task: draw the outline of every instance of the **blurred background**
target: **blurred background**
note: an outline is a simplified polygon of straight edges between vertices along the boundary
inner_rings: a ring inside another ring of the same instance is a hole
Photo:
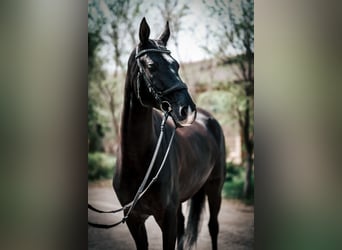
[[[138,34],[140,21],[145,17],[151,28],[151,39],[157,38],[162,32],[167,19],[170,23],[171,35],[168,44],[173,56],[180,64],[180,77],[187,83],[190,92],[197,106],[207,109],[218,119],[224,130],[227,152],[227,168],[228,172],[223,194],[225,197],[246,200],[253,203],[254,179],[253,171],[254,165],[253,137],[254,93],[254,2],[249,0],[191,1],[180,0],[146,1],[130,0],[126,1],[106,0],[93,0],[88,2],[88,140],[89,144],[88,163],[88,177],[89,181],[112,178],[114,172],[116,155],[119,141],[119,134],[125,79],[128,57],[139,41]]]

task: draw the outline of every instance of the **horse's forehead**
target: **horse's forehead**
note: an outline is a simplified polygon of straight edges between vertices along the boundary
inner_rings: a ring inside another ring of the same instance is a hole
[[[161,63],[164,59],[167,64],[171,64],[175,61],[174,60],[169,54],[165,53],[157,53],[159,54],[150,55],[146,56],[146,62],[149,64],[151,64],[155,62],[157,63]]]

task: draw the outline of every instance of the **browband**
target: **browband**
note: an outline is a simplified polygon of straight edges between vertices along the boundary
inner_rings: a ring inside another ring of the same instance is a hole
[[[171,53],[171,51],[166,49],[148,49],[142,50],[138,52],[138,46],[136,49],[136,54],[135,59],[137,59],[143,55],[144,54],[148,52],[166,53],[169,54]]]

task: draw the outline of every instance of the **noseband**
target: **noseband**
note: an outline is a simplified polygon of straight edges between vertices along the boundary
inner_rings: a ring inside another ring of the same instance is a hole
[[[135,59],[136,59],[139,70],[137,80],[137,96],[140,102],[143,106],[148,107],[143,102],[140,95],[140,85],[142,79],[143,79],[148,89],[148,90],[152,95],[163,112],[169,112],[172,110],[171,106],[169,102],[165,100],[163,100],[165,96],[169,94],[180,90],[187,89],[187,86],[183,83],[179,83],[165,90],[161,91],[156,90],[156,89],[153,85],[152,81],[148,78],[144,69],[141,64],[139,58],[144,55],[148,53],[161,53],[172,54],[169,50],[161,48],[157,49],[147,49],[139,51],[137,46],[136,50],[136,54]]]

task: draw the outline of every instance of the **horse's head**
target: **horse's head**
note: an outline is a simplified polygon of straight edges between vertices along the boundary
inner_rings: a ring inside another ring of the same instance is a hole
[[[136,49],[135,55],[135,59],[138,66],[138,76],[134,86],[135,92],[142,105],[147,106],[154,107],[165,112],[169,112],[177,126],[190,126],[195,119],[196,115],[196,107],[188,92],[187,87],[178,74],[179,66],[178,62],[170,55],[170,51],[165,48],[171,32],[167,21],[165,29],[158,39],[154,40],[149,39],[150,29],[144,17],[139,27],[140,29],[139,33],[140,43]]]

